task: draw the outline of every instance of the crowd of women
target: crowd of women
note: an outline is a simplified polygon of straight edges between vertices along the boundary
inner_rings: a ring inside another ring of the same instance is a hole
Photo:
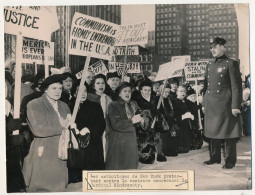
[[[142,74],[131,82],[122,82],[117,72],[109,73],[105,76],[101,74],[95,75],[91,72],[87,71],[85,84],[79,89],[80,81],[69,71],[59,74],[52,75],[44,79],[44,74],[39,72],[36,76],[28,79],[24,78],[21,85],[21,106],[19,119],[13,119],[13,88],[14,81],[10,72],[6,71],[6,116],[7,192],[13,192],[64,191],[68,183],[82,182],[82,169],[68,168],[66,162],[58,157],[59,142],[62,131],[70,126],[70,116],[74,110],[77,94],[80,89],[82,93],[77,114],[75,121],[76,131],[81,142],[88,133],[91,139],[84,146],[84,154],[87,160],[83,170],[112,170],[137,169],[139,163],[152,164],[156,161],[162,162],[167,161],[168,156],[177,156],[181,153],[186,153],[192,150],[200,149],[203,145],[202,132],[202,127],[199,123],[203,124],[203,113],[201,109],[201,101],[203,94],[203,83],[200,84],[199,99],[196,99],[196,91],[187,83],[180,83],[175,79],[170,79],[165,83],[155,82]]]

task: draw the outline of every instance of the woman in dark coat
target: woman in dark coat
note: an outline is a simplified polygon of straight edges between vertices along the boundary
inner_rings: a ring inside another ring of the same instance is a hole
[[[98,103],[87,100],[87,91],[85,85],[83,85],[83,91],[80,103],[75,122],[77,125],[78,133],[82,141],[83,137],[81,134],[90,133],[90,139],[89,143],[87,147],[83,148],[84,152],[83,154],[85,155],[87,160],[84,166],[83,170],[105,170],[104,161],[103,146],[101,137],[102,137],[105,127],[105,122],[103,112],[101,107]],[[82,182],[82,170],[72,169],[69,168],[69,183]],[[78,87],[77,89],[71,104],[70,105],[70,109],[73,110],[75,103],[75,98],[78,92]]]
[[[177,89],[177,98],[172,100],[173,104],[173,107],[175,112],[175,116],[177,120],[177,124],[179,128],[179,130],[177,134],[178,144],[178,153],[187,153],[189,150],[191,146],[192,142],[192,125],[191,120],[194,120],[194,116],[191,113],[189,109],[187,104],[187,100],[185,100],[186,94],[186,86],[184,85],[180,85]]]
[[[109,142],[106,161],[106,169],[111,170],[136,169],[138,165],[138,151],[135,125],[139,125],[144,121],[140,114],[135,114],[139,108],[135,102],[130,101],[131,97],[131,85],[126,82],[122,82],[116,90],[119,95],[118,100],[110,103],[109,108],[109,115],[108,113],[110,123],[109,128],[110,126],[109,137]]]
[[[155,160],[155,155],[157,152],[157,161],[162,162],[167,160],[165,156],[162,151],[162,140],[161,140],[159,131],[158,126],[159,122],[155,122],[155,124],[153,128],[152,125],[155,118],[160,119],[160,114],[157,110],[156,97],[152,95],[151,94],[152,88],[152,84],[150,80],[146,79],[140,83],[139,86],[139,93],[136,98],[137,103],[140,108],[141,108],[143,115],[149,118],[149,124],[146,130],[138,130],[137,133],[138,140],[139,156],[139,161],[142,163],[149,164],[153,164]]]
[[[174,114],[173,106],[169,96],[171,87],[169,86],[171,85],[167,84],[164,91],[163,95],[163,99],[161,104],[160,107],[160,113],[163,114],[163,115],[167,122],[169,127],[169,130],[162,132],[161,131],[162,147],[162,152],[163,152],[165,156],[178,156],[177,147],[176,133],[175,129],[172,129],[174,124],[176,124],[176,120]],[[158,103],[160,96],[157,96],[157,103]]]

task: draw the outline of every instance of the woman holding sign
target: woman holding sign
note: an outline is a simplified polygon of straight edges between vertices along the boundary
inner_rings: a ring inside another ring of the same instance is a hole
[[[27,120],[34,137],[34,139],[31,145],[29,153],[24,162],[23,172],[26,184],[28,188],[28,192],[60,192],[65,190],[68,182],[68,174],[66,161],[61,160],[58,156],[58,146],[60,137],[63,130],[68,127],[69,123],[70,111],[67,105],[63,102],[59,100],[62,92],[62,81],[66,78],[62,75],[52,75],[43,81],[40,88],[44,93],[41,97],[30,101],[27,106]]]

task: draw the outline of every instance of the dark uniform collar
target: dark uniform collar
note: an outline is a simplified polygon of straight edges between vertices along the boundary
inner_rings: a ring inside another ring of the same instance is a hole
[[[218,62],[219,60],[219,62],[223,60],[229,58],[224,54],[221,56],[216,58],[215,61],[216,62]]]

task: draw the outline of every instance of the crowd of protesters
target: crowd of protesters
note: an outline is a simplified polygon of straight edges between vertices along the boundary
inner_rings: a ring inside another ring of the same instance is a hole
[[[86,81],[81,87],[82,94],[75,123],[81,140],[89,132],[90,140],[84,153],[88,159],[84,170],[111,170],[138,169],[138,163],[152,164],[156,161],[165,162],[169,156],[175,157],[182,153],[186,153],[192,150],[202,149],[203,141],[203,115],[201,103],[203,96],[203,81],[197,88],[198,99],[196,93],[196,87],[186,82],[180,83],[178,79],[172,78],[165,83],[154,81],[153,76],[140,75],[132,78],[130,82],[121,82],[121,77],[115,72],[106,75],[100,74],[95,75],[89,70],[86,75]],[[60,74],[54,74],[44,79],[44,72],[39,72],[33,77],[23,77],[21,85],[21,101],[20,118],[13,120],[14,82],[15,63],[11,68],[5,71],[6,105],[6,134],[7,174],[7,188],[8,192],[64,191],[68,183],[82,182],[82,170],[68,168],[66,162],[58,157],[59,140],[62,131],[70,125],[69,120],[74,108],[76,99],[80,84],[79,80],[68,70]],[[250,92],[247,80],[243,86],[243,98],[242,109],[244,125],[243,134],[250,135]]]

